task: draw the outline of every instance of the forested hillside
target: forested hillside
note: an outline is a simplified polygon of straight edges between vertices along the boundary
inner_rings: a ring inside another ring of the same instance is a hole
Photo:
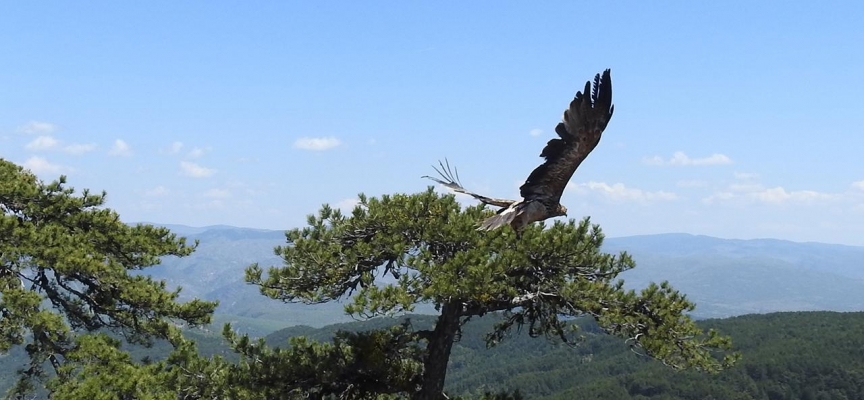
[[[473,321],[467,325],[460,342],[454,346],[447,382],[448,391],[455,394],[480,394],[486,391],[519,390],[528,398],[549,399],[706,399],[864,399],[864,313],[796,312],[744,316],[727,319],[700,321],[702,328],[713,328],[732,337],[736,350],[741,352],[742,359],[736,367],[716,375],[693,372],[676,372],[658,362],[636,354],[618,340],[597,331],[596,325],[589,321],[580,321],[585,340],[575,348],[541,338],[531,338],[524,333],[509,338],[496,347],[487,350],[483,336],[496,320],[488,317]],[[318,329],[294,327],[269,335],[267,341],[274,345],[285,343],[287,337],[300,334],[323,339],[339,329],[368,329],[380,327],[387,321],[381,319],[362,323],[341,324]],[[412,324],[421,328],[433,323],[430,316],[412,316]]]
[[[674,371],[653,360],[635,354],[619,340],[599,332],[590,320],[579,321],[585,339],[577,346],[571,347],[541,338],[530,338],[526,333],[510,336],[498,346],[487,349],[483,336],[496,320],[490,316],[467,323],[462,339],[454,347],[447,379],[447,389],[452,394],[474,395],[487,391],[518,390],[528,399],[706,399],[864,399],[864,313],[797,312],[744,316],[727,319],[700,321],[702,328],[714,328],[732,337],[743,358],[736,367],[716,375]],[[338,330],[366,330],[392,325],[397,320],[381,318],[369,321],[330,325],[322,328],[299,326],[278,331],[267,337],[268,343],[275,346],[284,345],[289,337],[304,335],[317,340],[327,340]],[[2,391],[12,383],[14,370],[25,362],[23,351],[15,351],[0,359]],[[232,358],[225,344],[217,336],[192,333],[203,354],[221,354]],[[161,357],[169,351],[168,345],[158,345],[151,349],[134,348],[133,353],[136,359]],[[409,318],[416,329],[430,327],[434,322],[433,316],[415,315]]]

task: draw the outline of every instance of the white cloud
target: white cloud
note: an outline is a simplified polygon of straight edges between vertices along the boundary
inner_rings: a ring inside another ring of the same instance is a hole
[[[18,132],[28,134],[49,134],[54,132],[57,128],[55,125],[47,122],[32,121],[16,129]]]
[[[831,200],[838,196],[831,194],[808,190],[794,191],[787,191],[782,187],[778,187],[766,189],[749,193],[750,196],[764,203],[776,204],[788,202],[807,203],[811,203],[815,201],[826,200]]]
[[[702,158],[691,158],[682,152],[676,152],[670,161],[671,165],[716,165],[731,164],[732,160],[726,155],[716,153],[708,157]]]
[[[348,198],[340,201],[335,204],[335,208],[337,208],[341,211],[343,215],[351,215],[355,206],[359,204],[359,198]]]
[[[182,149],[184,145],[183,143],[179,141],[174,141],[168,149],[164,151],[165,153],[170,154],[175,154],[179,153]]]
[[[128,156],[132,155],[131,147],[123,140],[117,139],[112,147],[107,154],[114,156]]]
[[[198,158],[204,155],[207,150],[203,148],[195,147],[187,154],[187,157],[192,158]]]
[[[530,129],[529,135],[534,137],[539,136],[543,133],[543,130],[536,128],[531,130]]]
[[[688,156],[683,152],[675,152],[671,158],[667,160],[660,156],[646,157],[643,161],[645,164],[654,165],[694,166],[717,165],[731,164],[732,160],[727,156],[723,154],[716,153],[710,156],[701,158],[692,158]]]
[[[180,163],[181,170],[183,175],[190,177],[197,178],[202,178],[212,176],[217,170],[204,167],[192,162],[184,161]]]
[[[318,138],[306,137],[298,138],[294,143],[294,147],[300,149],[306,150],[321,151],[330,149],[338,146],[342,143],[340,140],[334,137],[322,137]]]
[[[218,198],[216,199],[227,198],[231,196],[231,195],[230,191],[224,189],[212,188],[204,193],[204,196],[210,198]]]
[[[169,193],[169,190],[163,186],[162,187],[161,185],[154,188],[145,191],[143,195],[150,197],[158,197],[163,196]]]
[[[863,190],[864,190],[864,180],[859,181],[853,182],[851,186],[856,189]]]
[[[835,200],[839,200],[843,198],[842,194],[827,193],[810,190],[797,190],[789,191],[781,186],[770,188],[765,188],[759,184],[733,184],[729,186],[729,190],[718,192],[702,199],[702,202],[706,204],[712,204],[716,202],[726,202],[735,201],[739,203],[760,203],[772,205],[776,205],[792,203],[797,204],[811,204],[817,202],[821,202]]]
[[[61,142],[51,136],[39,136],[26,145],[25,148],[32,151],[40,151],[56,149],[60,147]],[[80,144],[74,143],[62,147],[62,151],[74,155],[78,155],[95,150],[96,146],[95,144]]]
[[[48,150],[54,148],[58,145],[58,141],[51,136],[40,136],[29,142],[25,147],[26,149],[36,151],[44,150]]]
[[[36,156],[34,156],[25,161],[22,166],[30,170],[36,174],[40,174],[47,173],[54,174],[61,173],[69,168],[60,165],[51,163],[44,158]]]
[[[602,182],[589,181],[589,182],[576,185],[573,189],[578,193],[585,194],[591,192],[597,193],[613,201],[634,201],[639,202],[662,201],[669,201],[679,199],[675,193],[663,191],[646,191],[641,189],[628,187],[622,183],[609,184]]]
[[[665,164],[665,162],[663,158],[659,156],[655,156],[651,157],[647,157],[643,158],[643,163],[649,165],[661,165]]]
[[[75,155],[80,155],[92,151],[96,149],[96,144],[91,143],[89,144],[71,144],[64,147],[63,150],[64,152]]]

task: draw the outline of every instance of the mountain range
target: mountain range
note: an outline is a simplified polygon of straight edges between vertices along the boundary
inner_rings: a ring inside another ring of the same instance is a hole
[[[651,282],[668,281],[697,304],[693,315],[698,318],[712,318],[781,311],[849,311],[864,310],[864,247],[817,243],[802,243],[772,239],[737,240],[687,234],[674,233],[612,238],[605,239],[603,250],[614,253],[626,251],[634,257],[637,267],[620,275],[627,287],[638,290]],[[284,232],[226,226],[193,227],[159,224],[188,239],[200,241],[197,250],[189,257],[164,259],[162,264],[145,270],[155,278],[166,280],[170,287],[182,286],[181,298],[197,298],[221,301],[214,319],[214,329],[219,330],[223,322],[231,321],[236,328],[254,335],[262,336],[287,326],[304,325],[315,327],[353,320],[343,312],[343,304],[338,302],[314,305],[288,304],[262,296],[257,287],[244,283],[244,268],[256,262],[264,267],[281,265],[281,259],[274,254],[273,248],[285,243]]]

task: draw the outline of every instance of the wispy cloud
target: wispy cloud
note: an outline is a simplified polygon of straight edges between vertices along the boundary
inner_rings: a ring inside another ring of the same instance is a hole
[[[187,157],[192,158],[199,158],[205,154],[209,149],[210,148],[206,148],[194,147],[187,155]]]
[[[838,197],[837,195],[809,190],[789,191],[779,186],[778,187],[770,188],[752,192],[747,194],[763,203],[778,204],[787,202],[810,203],[822,200],[830,200]]]
[[[131,156],[132,154],[131,146],[121,139],[116,139],[112,147],[109,151],[108,154],[112,156]]]
[[[338,146],[342,143],[340,140],[334,137],[320,137],[316,138],[312,137],[303,137],[298,139],[294,143],[294,147],[299,149],[317,151],[329,150]]]
[[[177,154],[181,151],[184,146],[183,142],[177,141],[173,141],[170,146],[166,148],[160,148],[159,151],[160,154]]]
[[[203,178],[212,176],[217,170],[204,167],[198,164],[193,162],[184,161],[180,163],[181,173],[185,176],[195,178]]]
[[[851,186],[856,189],[860,190],[864,190],[864,180],[860,180],[862,181],[857,181],[852,183]]]
[[[71,169],[69,168],[58,164],[50,163],[46,158],[35,156],[26,160],[22,165],[24,167],[36,174],[58,174]]]
[[[636,188],[628,187],[622,183],[609,184],[604,182],[589,181],[589,182],[576,185],[572,188],[575,192],[584,194],[591,193],[597,193],[610,200],[615,201],[633,201],[642,203],[656,201],[671,201],[679,198],[674,192],[660,191],[648,191]]]
[[[39,136],[24,146],[29,150],[36,151],[49,150],[55,148],[59,143],[56,139],[51,136]]]
[[[529,131],[529,135],[534,137],[539,136],[542,134],[543,134],[543,130],[541,129],[536,128]]]
[[[741,172],[735,172],[734,175],[735,179],[742,180],[750,180],[757,179],[759,178],[759,174],[755,173]]]
[[[145,191],[143,195],[150,197],[160,197],[168,194],[169,190],[163,186],[162,187],[161,185],[154,188]]]
[[[44,136],[39,136],[25,145],[25,149],[33,151],[43,151],[59,149],[66,153],[74,155],[80,155],[95,150],[97,146],[93,143],[87,144],[82,144],[74,143],[63,146],[61,142],[51,136],[43,135]]]
[[[88,152],[93,151],[97,148],[97,145],[92,143],[88,144],[80,144],[75,143],[64,146],[62,150],[67,153],[74,155],[80,155]]]
[[[55,132],[57,129],[56,125],[46,122],[36,121],[32,121],[16,129],[19,133],[30,134],[49,134]]]
[[[759,184],[754,183],[750,184],[731,184],[727,190],[719,191],[702,199],[703,204],[713,204],[722,202],[753,203],[757,203],[770,205],[793,204],[811,204],[819,202],[838,200],[842,199],[844,196],[838,193],[828,193],[810,190],[788,190],[781,186],[766,188]]]
[[[672,157],[667,160],[660,156],[654,156],[643,159],[643,162],[648,165],[662,165],[685,166],[694,166],[717,165],[731,164],[732,160],[727,155],[716,153],[707,157],[699,158],[692,158],[688,156],[683,152],[675,152]]]

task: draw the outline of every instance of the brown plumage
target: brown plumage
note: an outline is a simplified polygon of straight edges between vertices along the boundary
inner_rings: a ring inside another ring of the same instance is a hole
[[[478,229],[489,230],[509,225],[518,233],[531,223],[558,216],[567,216],[567,210],[560,202],[561,195],[573,174],[578,167],[597,145],[614,111],[610,70],[606,69],[602,75],[597,74],[592,82],[588,81],[583,92],[578,92],[564,114],[563,121],[556,126],[555,130],[559,137],[549,141],[540,154],[546,161],[533,170],[520,189],[521,200],[512,200],[491,198],[467,191],[459,182],[458,171],[454,174],[448,163],[439,163],[442,170],[435,169],[443,179],[424,176],[457,192],[467,194],[486,204],[501,207],[495,215],[483,221]]]

